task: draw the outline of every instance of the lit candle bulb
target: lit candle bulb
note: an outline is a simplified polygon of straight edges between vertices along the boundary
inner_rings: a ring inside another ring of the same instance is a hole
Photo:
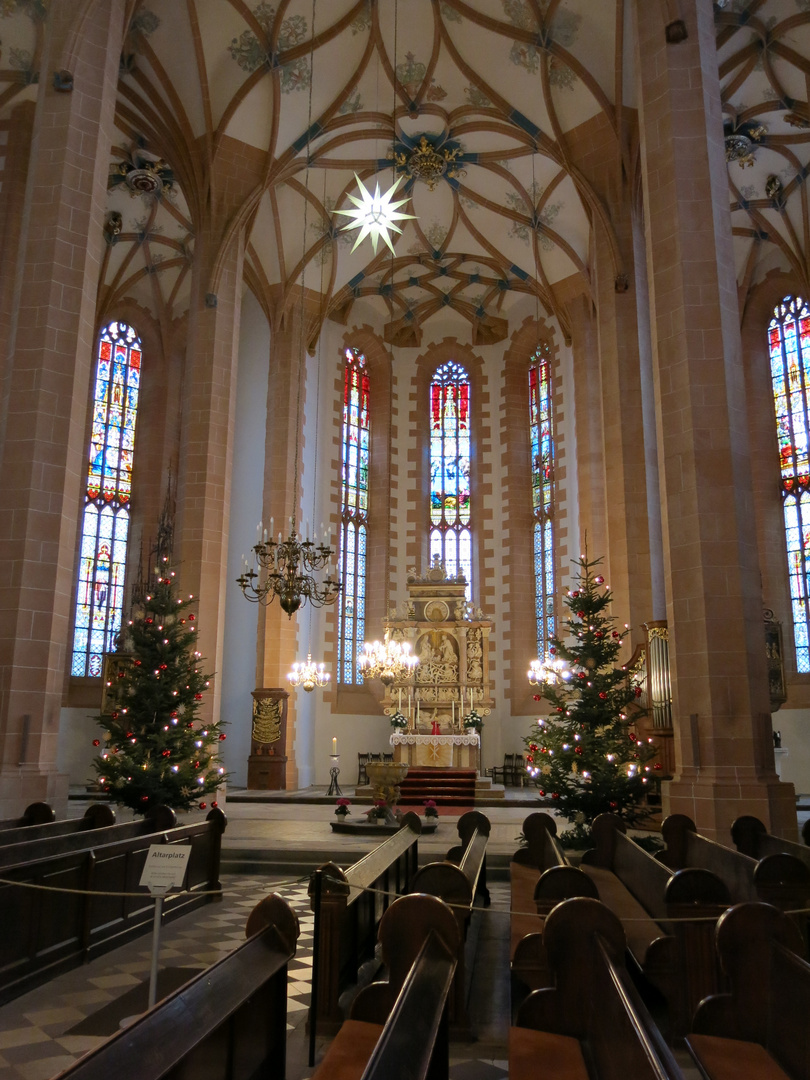
[[[332,737],[332,756],[337,756],[337,741],[336,737]]]

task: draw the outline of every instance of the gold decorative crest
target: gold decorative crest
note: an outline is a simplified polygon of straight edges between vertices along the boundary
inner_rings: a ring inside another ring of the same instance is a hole
[[[253,709],[252,740],[266,745],[280,740],[281,715],[281,703],[271,698],[264,698],[260,700],[254,700]]]

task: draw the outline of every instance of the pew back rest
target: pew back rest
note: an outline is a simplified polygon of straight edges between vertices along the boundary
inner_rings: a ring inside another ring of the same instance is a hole
[[[601,1080],[681,1080],[681,1072],[640,998],[624,967],[625,936],[619,919],[598,901],[586,898],[576,898],[561,902],[547,917],[544,935],[549,962],[555,973],[556,987],[551,990],[539,990],[528,996],[518,1011],[517,1024],[586,1040],[589,1055]]]
[[[717,922],[716,947],[731,987],[730,992],[711,996],[703,1000],[695,1015],[693,1029],[698,1034],[756,1042],[765,1047],[776,1061],[796,1080],[810,1080],[810,1035],[806,1018],[810,1013],[810,966],[799,954],[803,949],[803,940],[792,919],[771,905],[759,901],[734,905]]]
[[[53,822],[57,819],[54,810],[46,802],[35,802],[28,805],[20,817],[0,821],[0,832],[8,831],[6,830]]]
[[[567,857],[556,838],[557,828],[554,818],[547,813],[535,812],[525,818],[521,831],[526,844],[517,850],[512,858],[512,862],[533,867],[541,871],[556,865],[560,866],[567,865]]]
[[[810,847],[796,842],[769,834],[761,820],[752,815],[743,815],[735,820],[731,828],[731,836],[737,850],[748,856],[758,860],[768,855],[784,853],[792,855],[810,867]]]
[[[254,1075],[284,1075],[286,1028],[286,968],[295,951],[298,932],[298,919],[280,897],[266,899],[261,919],[251,915],[258,929],[242,945],[201,973],[122,1030],[59,1074],[58,1080],[108,1080],[112,1076],[142,1080],[193,1080],[198,1076],[243,1077]],[[266,923],[265,919],[274,913],[279,921]]]
[[[12,844],[84,832],[115,825],[115,813],[107,803],[94,803],[89,806],[81,818],[55,820],[39,824],[31,824],[0,832],[0,846],[5,847]]]

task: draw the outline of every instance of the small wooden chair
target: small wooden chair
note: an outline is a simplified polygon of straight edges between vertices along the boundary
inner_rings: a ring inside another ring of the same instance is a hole
[[[369,753],[358,753],[358,774],[356,786],[368,785],[369,782],[366,770],[366,765],[369,760]]]

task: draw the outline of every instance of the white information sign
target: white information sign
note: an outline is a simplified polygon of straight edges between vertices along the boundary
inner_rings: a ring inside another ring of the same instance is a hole
[[[148,887],[151,893],[160,895],[165,893],[172,887],[182,887],[191,850],[191,845],[150,845],[145,864],[139,884]]]

